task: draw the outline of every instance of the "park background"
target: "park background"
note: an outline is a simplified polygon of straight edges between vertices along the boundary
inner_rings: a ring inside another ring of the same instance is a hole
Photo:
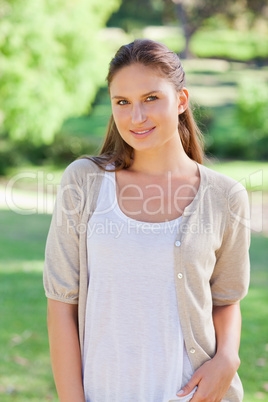
[[[203,132],[207,157],[205,164],[242,182],[248,190],[251,212],[252,237],[251,250],[251,283],[248,296],[241,302],[243,318],[239,373],[244,385],[246,402],[268,401],[268,285],[267,262],[268,234],[268,118],[268,4],[261,0],[207,0],[120,0],[99,1],[95,0],[0,0],[0,7],[0,233],[0,397],[0,401],[57,401],[50,365],[46,325],[46,302],[42,285],[42,274],[45,243],[58,184],[64,168],[81,154],[98,154],[111,111],[105,79],[109,62],[118,47],[137,38],[145,37],[163,42],[181,56],[195,116]]]

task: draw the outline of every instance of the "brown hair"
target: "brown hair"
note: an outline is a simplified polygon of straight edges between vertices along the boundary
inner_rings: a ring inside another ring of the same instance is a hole
[[[115,74],[121,69],[132,64],[136,63],[155,68],[173,84],[177,92],[181,91],[185,83],[185,74],[178,56],[164,45],[154,41],[146,39],[138,39],[131,43],[120,47],[110,63],[107,79],[109,88]],[[111,116],[104,142],[98,156],[89,157],[104,170],[107,164],[113,163],[115,167],[115,171],[130,167],[133,160],[133,148],[124,141],[118,131],[114,121],[113,116]],[[183,113],[179,115],[178,131],[186,154],[193,160],[202,164],[203,156],[203,150],[202,135],[195,121],[189,105]]]

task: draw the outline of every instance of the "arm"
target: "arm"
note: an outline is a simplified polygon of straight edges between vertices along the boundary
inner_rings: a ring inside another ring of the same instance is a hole
[[[77,324],[78,308],[77,304],[69,304],[48,299],[48,313],[47,318],[51,360],[54,378],[60,402],[85,402],[82,380],[82,371],[80,349],[79,344]]]
[[[241,320],[240,303],[230,305],[226,306],[213,306],[213,320],[216,334],[217,348],[217,355],[227,360],[229,360],[236,372],[238,369],[240,364],[239,353],[240,338],[241,334]]]
[[[217,343],[217,350],[214,358],[202,365],[194,374],[190,380],[183,389],[184,392],[178,396],[187,395],[197,384],[198,388],[191,401],[194,402],[205,401],[207,400],[217,402],[221,401],[226,393],[237,370],[240,364],[238,353],[240,341],[241,321],[240,304],[236,304],[221,306],[214,306],[213,311],[213,319],[215,328]]]

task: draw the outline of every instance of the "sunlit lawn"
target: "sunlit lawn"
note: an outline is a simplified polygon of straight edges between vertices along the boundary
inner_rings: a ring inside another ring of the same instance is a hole
[[[199,29],[192,37],[190,44],[191,51],[199,58],[206,57],[228,58],[231,59],[245,61],[257,58],[267,58],[268,52],[268,47],[266,30],[259,27],[258,32],[257,30],[245,31],[246,30],[216,29],[215,26],[211,29],[207,28]],[[142,37],[162,42],[166,44],[173,52],[181,53],[185,45],[185,41],[182,30],[177,26],[147,26],[140,30],[137,26],[133,33],[127,34],[121,30],[111,28],[102,31],[103,40],[109,43],[112,54],[122,45],[130,42],[135,38]]]
[[[267,259],[268,238],[253,236],[251,246],[251,284],[248,296],[241,302],[243,321],[243,326],[240,357],[242,362],[239,372],[243,382],[245,391],[245,396],[244,401],[249,402],[260,400],[268,401],[268,392],[267,388],[268,378],[268,322],[267,318],[268,310],[268,282]]]
[[[50,219],[50,215],[19,215],[13,212],[0,211],[1,227],[0,241],[1,245],[0,258],[0,294],[1,316],[0,339],[0,401],[16,401],[25,402],[30,400],[38,402],[54,399],[55,393],[51,374],[47,340],[46,321],[46,302],[42,286],[43,250]]]
[[[9,211],[0,211],[1,228],[0,237],[1,248],[0,255],[0,294],[1,316],[0,339],[0,402],[13,401],[57,401],[50,367],[46,326],[46,304],[42,284],[42,273],[44,246],[50,220],[50,215],[22,215]],[[260,400],[268,401],[268,395],[263,388],[268,380],[268,325],[267,316],[268,294],[267,254],[268,237],[254,236],[252,240],[251,254],[252,270],[251,288],[249,293],[242,303],[243,319],[243,329],[241,347],[241,357],[242,363],[239,372],[244,384],[246,402],[252,402]]]
[[[261,190],[267,193],[268,189],[268,163],[259,161],[220,161],[214,160],[207,163],[206,162],[207,166],[219,172],[231,177],[240,182],[249,190],[256,191]]]

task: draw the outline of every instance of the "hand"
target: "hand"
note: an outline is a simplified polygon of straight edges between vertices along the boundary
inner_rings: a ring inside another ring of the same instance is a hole
[[[187,395],[193,390],[195,386],[198,386],[197,390],[190,402],[199,402],[203,401],[208,402],[220,402],[230,387],[231,382],[239,366],[240,362],[239,357],[232,359],[228,356],[217,354],[213,358],[202,365],[193,375],[190,381],[182,389],[183,393],[176,394],[181,397]]]

